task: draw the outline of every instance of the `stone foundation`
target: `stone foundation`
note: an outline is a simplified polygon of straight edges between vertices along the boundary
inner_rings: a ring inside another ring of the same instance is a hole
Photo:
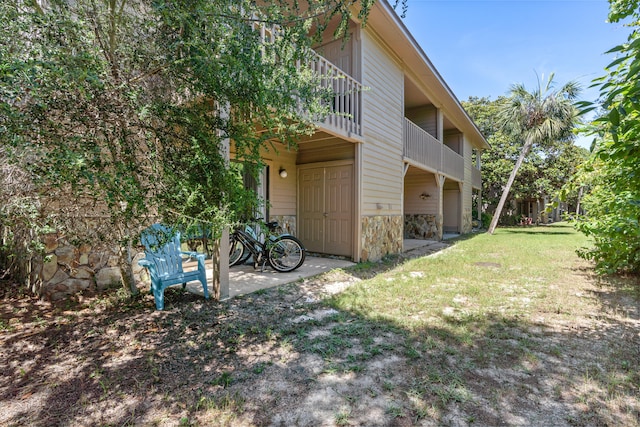
[[[438,239],[438,229],[436,219],[436,215],[428,214],[408,214],[404,216],[404,238],[409,239]]]
[[[462,217],[462,234],[466,234],[471,232],[473,228],[473,223],[472,212],[470,209],[463,212]]]
[[[62,240],[55,234],[44,235],[45,253],[44,259],[34,258],[31,262],[31,272],[30,283],[32,292],[49,301],[58,301],[79,293],[102,291],[112,287],[122,286],[123,280],[119,260],[116,250],[103,247],[93,247],[87,244],[74,246]],[[134,258],[132,265],[135,279],[137,283],[147,281],[146,272],[142,267],[138,266],[137,261],[145,256],[142,252]]]
[[[284,231],[286,233],[296,236],[296,215],[270,215],[270,221],[277,221]]]
[[[402,252],[403,238],[402,234],[403,226],[403,220],[401,216],[375,216],[371,217],[362,217],[362,240],[361,261],[376,261],[388,254],[396,254]]]

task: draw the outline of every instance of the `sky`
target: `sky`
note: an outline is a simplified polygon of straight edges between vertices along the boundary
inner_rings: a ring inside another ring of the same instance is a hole
[[[508,94],[511,85],[522,82],[529,91],[535,89],[539,78],[544,82],[552,72],[557,87],[572,80],[580,83],[583,89],[581,99],[593,101],[598,97],[598,89],[588,88],[593,79],[604,75],[606,66],[616,58],[611,54],[604,54],[611,48],[626,41],[631,30],[621,24],[606,23],[610,3],[606,0],[408,0],[408,9],[404,23],[458,99],[464,101],[471,96],[495,99],[499,96]],[[591,138],[579,138],[577,144],[587,148]]]

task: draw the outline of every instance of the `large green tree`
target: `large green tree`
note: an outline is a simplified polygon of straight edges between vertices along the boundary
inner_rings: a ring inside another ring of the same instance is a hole
[[[68,239],[116,242],[119,247],[129,247],[142,228],[157,217],[170,224],[200,223],[216,231],[231,219],[246,197],[234,183],[235,174],[226,167],[226,141],[233,140],[238,158],[254,166],[260,162],[259,150],[275,140],[293,146],[296,136],[314,131],[314,122],[326,115],[329,93],[318,88],[319,77],[304,66],[314,57],[310,48],[332,20],[337,22],[336,37],[345,36],[352,13],[365,20],[374,0],[308,0],[303,2],[279,0],[259,3],[249,0],[19,0],[0,3],[0,166],[15,173],[2,177],[0,223],[4,237],[20,228],[36,239],[42,232],[54,229]]]
[[[577,113],[573,103],[580,92],[577,82],[568,82],[559,89],[554,89],[553,73],[543,85],[539,79],[537,88],[530,92],[521,84],[512,85],[507,101],[501,106],[498,116],[500,126],[509,133],[515,136],[523,142],[521,150],[507,181],[488,230],[490,234],[494,232],[508,195],[518,172],[525,158],[534,146],[548,144],[560,139],[567,139],[577,122]]]
[[[491,148],[483,151],[481,160],[483,180],[482,199],[489,215],[493,214],[503,192],[504,186],[522,149],[522,140],[515,134],[511,133],[496,120],[505,103],[510,101],[504,97],[499,97],[495,100],[472,97],[462,104],[487,139]],[[531,198],[535,199],[556,194],[569,180],[586,157],[588,151],[575,145],[571,134],[548,143],[534,145],[524,159],[506,200],[508,206],[513,199]],[[502,215],[500,224],[510,224],[515,220],[512,216]]]
[[[606,69],[606,75],[593,82],[600,90],[599,102],[584,104],[584,112],[600,109],[599,117],[591,124],[590,129],[597,137],[598,142],[589,161],[576,181],[578,185],[589,188],[583,200],[587,215],[577,220],[577,228],[593,239],[593,247],[578,252],[584,257],[595,261],[597,270],[603,273],[617,273],[621,272],[640,273],[640,79],[640,2],[633,0],[611,1],[609,20],[613,22],[628,21],[631,32],[626,42],[609,50],[616,57]]]

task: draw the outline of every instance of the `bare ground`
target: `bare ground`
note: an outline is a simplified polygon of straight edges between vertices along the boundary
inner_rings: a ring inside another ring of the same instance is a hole
[[[0,284],[1,297],[0,317],[0,425],[51,426],[153,425],[391,426],[435,425],[640,426],[640,297],[635,279],[598,280],[584,263],[578,261],[566,286],[566,301],[525,318],[497,318],[472,342],[436,329],[408,332],[388,321],[334,310],[322,299],[358,281],[392,268],[401,258],[368,268],[333,272],[312,279],[219,303],[171,289],[167,291],[166,312],[155,312],[150,294],[131,302],[113,295],[92,297],[59,308],[23,295],[14,285]],[[417,249],[406,256],[425,255]]]

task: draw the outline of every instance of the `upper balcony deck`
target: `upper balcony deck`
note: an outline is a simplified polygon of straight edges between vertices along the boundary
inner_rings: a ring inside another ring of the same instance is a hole
[[[334,94],[330,107],[330,112],[324,120],[318,123],[320,129],[334,135],[352,140],[360,139],[362,135],[362,85],[352,77],[345,73],[321,55],[315,53],[309,66],[314,73],[320,77],[320,84],[323,89],[330,89]]]
[[[404,119],[403,145],[403,154],[404,158],[415,165],[432,171],[436,173],[440,173],[450,178],[461,182],[465,180],[464,173],[464,158],[459,154],[447,146],[407,118]],[[481,188],[481,175],[478,169],[472,167],[472,184],[474,188]]]

